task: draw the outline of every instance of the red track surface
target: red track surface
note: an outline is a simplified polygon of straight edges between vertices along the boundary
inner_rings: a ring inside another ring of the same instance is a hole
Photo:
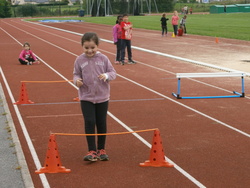
[[[57,141],[63,166],[72,170],[70,174],[46,174],[50,187],[108,187],[195,187],[199,186],[212,187],[250,187],[250,151],[249,147],[250,119],[249,112],[250,102],[249,98],[178,100],[171,96],[171,92],[176,92],[177,84],[176,73],[185,72],[220,72],[217,70],[133,49],[133,57],[138,63],[134,65],[114,65],[119,75],[116,80],[111,82],[111,99],[109,112],[133,130],[159,128],[164,146],[165,155],[175,163],[175,168],[169,168],[139,167],[139,163],[149,159],[150,149],[140,140],[131,134],[115,136],[108,136],[106,149],[111,159],[109,162],[88,163],[81,160],[87,151],[85,136],[57,136]],[[52,67],[67,79],[72,80],[73,64],[76,56],[82,53],[80,42],[80,36],[29,23],[25,23],[18,19],[0,20],[1,28],[0,32],[1,40],[1,67],[9,85],[16,102],[19,98],[20,88],[20,81],[47,81],[64,80],[49,67]],[[77,96],[77,90],[68,83],[26,83],[30,100],[34,101],[36,105],[17,105],[42,166],[46,155],[47,146],[50,132],[57,133],[84,133],[83,120],[78,103],[67,103]],[[192,59],[216,64],[217,60],[229,59],[228,54],[235,50],[240,50],[245,55],[249,50],[249,42],[243,42],[239,45],[235,40],[221,40],[221,44],[215,44],[214,40],[208,37],[186,36],[182,38],[160,38],[160,32],[134,29],[134,37],[132,45],[152,50]],[[231,90],[241,91],[240,78],[203,78],[198,81],[183,79],[181,95],[228,95]],[[34,173],[36,168],[12,103],[4,86],[5,93],[24,152],[35,187],[44,187],[38,175]],[[98,25],[86,23],[72,24],[48,24],[48,25],[80,33],[96,31],[102,39],[112,40],[111,26]],[[43,63],[32,66],[22,66],[16,61],[25,41],[30,42],[33,50]],[[113,61],[115,57],[115,46],[111,43],[101,42],[99,49]],[[108,122],[108,133],[128,131],[109,115]],[[148,142],[152,143],[153,131],[139,134]],[[245,93],[249,93],[250,78],[246,77],[245,82]],[[188,174],[194,179],[195,183],[188,178]],[[4,87],[3,77],[0,81]]]

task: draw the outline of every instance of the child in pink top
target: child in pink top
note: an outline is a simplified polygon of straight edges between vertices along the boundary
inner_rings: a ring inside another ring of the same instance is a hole
[[[30,49],[30,44],[27,42],[26,41],[23,45],[23,49],[24,48],[21,52],[19,56],[19,62],[24,65],[31,65],[35,63],[39,64],[40,63],[33,53]]]
[[[116,46],[117,50],[116,55],[116,59],[115,64],[120,64],[121,58],[121,49],[122,41],[121,37],[122,33],[122,29],[120,24],[123,20],[122,16],[117,16],[117,19],[116,24],[113,28],[113,39],[114,43]]]
[[[174,34],[177,35],[178,29],[178,19],[179,21],[178,12],[176,11],[174,11],[174,15],[172,17],[172,23],[174,31]]]

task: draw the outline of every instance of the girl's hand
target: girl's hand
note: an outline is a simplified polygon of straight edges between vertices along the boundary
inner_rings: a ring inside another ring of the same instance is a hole
[[[78,79],[76,82],[76,85],[78,88],[82,86],[83,84],[82,79]]]
[[[107,75],[105,74],[101,74],[97,77],[101,80],[104,80],[105,83],[107,79]]]

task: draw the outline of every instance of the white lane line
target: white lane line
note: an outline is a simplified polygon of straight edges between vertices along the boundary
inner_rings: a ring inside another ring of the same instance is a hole
[[[197,61],[186,58],[184,58],[176,56],[169,54],[164,53],[139,47],[135,46],[131,46],[131,48],[141,51],[150,53],[166,57],[183,61],[188,62],[195,64],[201,65],[203,66],[212,68],[229,72],[239,72],[239,70],[231,69],[214,65],[208,63],[200,62],[202,61]],[[27,21],[26,22],[33,24],[35,24],[41,26],[50,28],[61,31],[74,34],[79,35],[81,36],[82,34],[75,32],[62,29],[53,27],[52,26],[44,25],[39,23]],[[113,41],[105,39],[99,39],[101,40],[108,43],[112,43],[113,45]],[[250,76],[250,73],[246,72],[243,72],[248,76]]]
[[[174,100],[173,99],[166,96],[158,92],[151,89],[136,82],[125,77],[121,75],[117,74],[119,76],[137,85],[146,89],[163,97],[184,107],[193,111],[199,114],[216,122],[235,131],[248,137],[250,137],[250,134],[244,132],[225,123],[214,118],[203,113],[188,106]],[[70,31],[69,31],[52,27],[50,26],[46,26],[46,25],[44,26],[54,29],[64,31],[70,33],[72,32]],[[73,32],[74,34],[76,33],[74,32]],[[37,25],[39,25],[41,26],[40,24]],[[42,27],[43,26],[45,25],[42,25]],[[80,35],[82,34],[77,34]],[[104,40],[107,41],[109,40]],[[179,58],[182,59],[184,58]],[[237,70],[232,70],[235,71]]]
[[[188,79],[198,83],[200,83],[204,85],[208,85],[207,86],[215,88],[219,90],[225,91],[229,93],[232,93],[232,91],[224,89],[225,88],[217,87],[217,86],[206,83],[192,78],[186,78]],[[137,63],[142,64],[142,65],[150,67],[154,69],[169,73],[170,74],[176,75],[176,73],[162,69],[163,68],[159,68],[148,64],[146,64],[142,62],[137,61]],[[80,42],[76,41],[60,36],[54,34],[49,32],[47,32],[37,28],[32,28],[49,34],[50,34],[57,37],[62,38],[69,41],[77,43],[79,43]],[[45,25],[41,25],[39,24],[37,25],[48,27],[54,29],[62,31],[61,30],[61,29],[60,29]],[[102,49],[101,51],[102,51],[109,54],[114,55],[116,55],[113,53]],[[18,22],[14,22],[21,25],[24,25],[25,27],[25,24],[22,24]],[[246,96],[245,97],[245,98],[250,99],[250,97]],[[62,30],[64,32],[68,31],[66,30]],[[74,31],[72,34],[76,34]],[[79,33],[78,33],[78,35],[83,35]],[[42,40],[46,42],[48,41],[44,40]],[[108,42],[111,43],[111,42],[112,41]],[[103,40],[105,39],[100,39]],[[31,23],[33,23],[32,21]],[[220,70],[222,70],[221,68]],[[232,70],[231,68],[230,70]],[[175,78],[176,80],[176,77]]]
[[[34,116],[26,116],[26,118],[50,118],[53,117],[51,118],[63,117],[67,117],[78,116],[82,116],[82,114],[61,114],[59,115],[48,115]]]
[[[197,180],[187,172],[184,170],[179,166],[167,157],[165,155],[165,159],[169,162],[174,165],[174,168],[186,177],[196,185],[201,188],[205,188],[205,186]],[[113,113],[108,112],[109,117],[110,116],[122,126],[127,130],[130,132],[133,132],[133,129],[130,128],[124,123],[112,114]],[[136,133],[131,133],[143,143],[150,148],[153,146],[149,143],[143,138],[138,134]]]
[[[181,105],[191,110],[193,110],[193,111],[198,113],[206,117],[211,117],[209,116],[208,116],[198,111],[187,106],[175,101],[170,98],[159,93],[155,91],[140,84],[137,84],[140,86],[144,88],[154,92],[155,93],[160,94],[160,96],[162,96],[168,99]],[[135,82],[120,75],[118,75],[126,79],[127,80],[132,82],[133,83],[137,83]],[[212,120],[216,120],[216,119],[212,118]],[[219,121],[217,119],[217,123],[218,122],[221,122]],[[108,114],[111,115],[111,113]],[[186,177],[188,177],[187,175]]]
[[[188,106],[177,101],[162,94],[156,91],[145,86],[134,81],[123,76],[118,74],[120,77],[139,86],[156,94],[171,101],[188,109],[205,117],[222,125],[239,133],[250,138],[250,134],[248,134],[242,131],[227,124],[208,115]]]
[[[182,169],[176,164],[171,160],[171,161],[175,166],[176,169],[182,174],[195,184],[199,187],[205,188],[205,186],[203,185],[197,180],[188,173]],[[127,126],[127,125],[123,123],[115,116],[110,112],[108,110],[108,115],[111,117],[121,125],[127,129],[127,130],[132,131],[133,131],[132,129]],[[150,144],[144,139],[136,133],[133,133],[133,135],[137,137],[140,140],[147,146],[150,148],[151,148],[151,144]],[[63,79],[67,80],[69,79],[67,79],[57,71],[42,60],[43,62],[44,63],[52,70],[57,74],[63,78]],[[77,87],[73,85],[76,89],[78,89]],[[13,39],[15,37],[13,37],[9,34]],[[71,82],[68,83],[72,84]],[[61,46],[60,49],[62,49]],[[40,60],[42,59],[40,58],[39,58]],[[21,44],[20,42],[19,44]],[[53,46],[55,46],[54,44]],[[38,167],[37,169],[39,169]],[[14,102],[14,99],[13,100]]]
[[[18,119],[23,132],[25,138],[31,154],[35,164],[36,168],[39,169],[41,168],[41,164],[39,160],[38,156],[36,152],[33,144],[30,137],[25,125],[25,124],[22,118],[19,110],[17,106],[18,105],[13,105]],[[2,76],[7,90],[10,97],[12,103],[15,103],[15,101],[12,93],[8,83],[1,67],[0,65],[0,71]],[[39,176],[43,185],[44,188],[50,188],[50,186],[45,175],[46,174],[39,174]]]
[[[1,82],[0,83],[0,88],[1,104],[3,107],[6,114],[6,122],[7,124],[10,128],[10,132],[11,136],[15,149],[16,153],[15,153],[17,157],[18,163],[20,165],[21,169],[20,168],[22,178],[24,183],[24,186],[27,188],[34,188],[34,185],[28,167],[22,148],[15,125],[14,124],[12,116],[8,106],[6,97],[5,96]],[[1,72],[0,74],[1,76]],[[2,168],[3,170],[3,167]]]

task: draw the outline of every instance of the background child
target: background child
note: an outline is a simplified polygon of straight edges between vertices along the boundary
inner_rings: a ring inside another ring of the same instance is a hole
[[[121,23],[123,19],[122,16],[117,16],[116,24],[113,28],[113,39],[114,43],[116,46],[117,50],[116,55],[116,59],[115,64],[119,64],[121,60],[121,47],[122,41],[121,37],[122,33],[122,29],[120,25],[120,23]]]
[[[174,15],[172,17],[172,23],[175,36],[176,34],[177,36],[178,26],[178,19],[179,21],[178,12],[176,11],[174,11]]]
[[[95,126],[97,129],[97,133],[106,133],[107,131],[106,121],[108,108],[108,104],[110,96],[110,88],[109,81],[116,79],[116,72],[108,58],[105,55],[98,51],[99,39],[96,33],[85,33],[82,37],[81,42],[84,52],[84,53],[77,57],[75,61],[74,66],[73,77],[74,83],[79,89],[79,96],[82,112],[84,118],[85,126],[85,134],[95,134]],[[88,145],[89,152],[84,158],[85,161],[96,161],[98,157],[100,160],[105,161],[110,160],[105,150],[106,135],[102,136],[97,136],[97,147],[96,144],[96,136],[86,136]]]
[[[19,57],[19,62],[24,65],[31,65],[35,63],[39,63],[38,64],[40,63],[33,53],[30,49],[30,44],[27,42],[26,41],[23,45],[23,49],[20,54]]]
[[[167,20],[168,20],[170,19],[166,18],[166,14],[164,13],[162,16],[161,21],[160,19],[161,23],[162,31],[162,36],[164,36],[164,31],[165,29],[165,34],[167,37]]]
[[[186,20],[187,16],[186,15],[181,19],[180,24],[181,25],[183,29],[185,34],[187,34],[186,26],[185,23],[186,25]]]
[[[132,52],[131,47],[132,31],[132,23],[128,21],[128,16],[129,15],[125,14],[123,16],[123,21],[121,22],[122,34],[122,42],[121,57],[121,61],[123,66],[125,63],[125,50],[127,47],[128,58],[129,64],[135,64],[136,62],[132,60]]]

